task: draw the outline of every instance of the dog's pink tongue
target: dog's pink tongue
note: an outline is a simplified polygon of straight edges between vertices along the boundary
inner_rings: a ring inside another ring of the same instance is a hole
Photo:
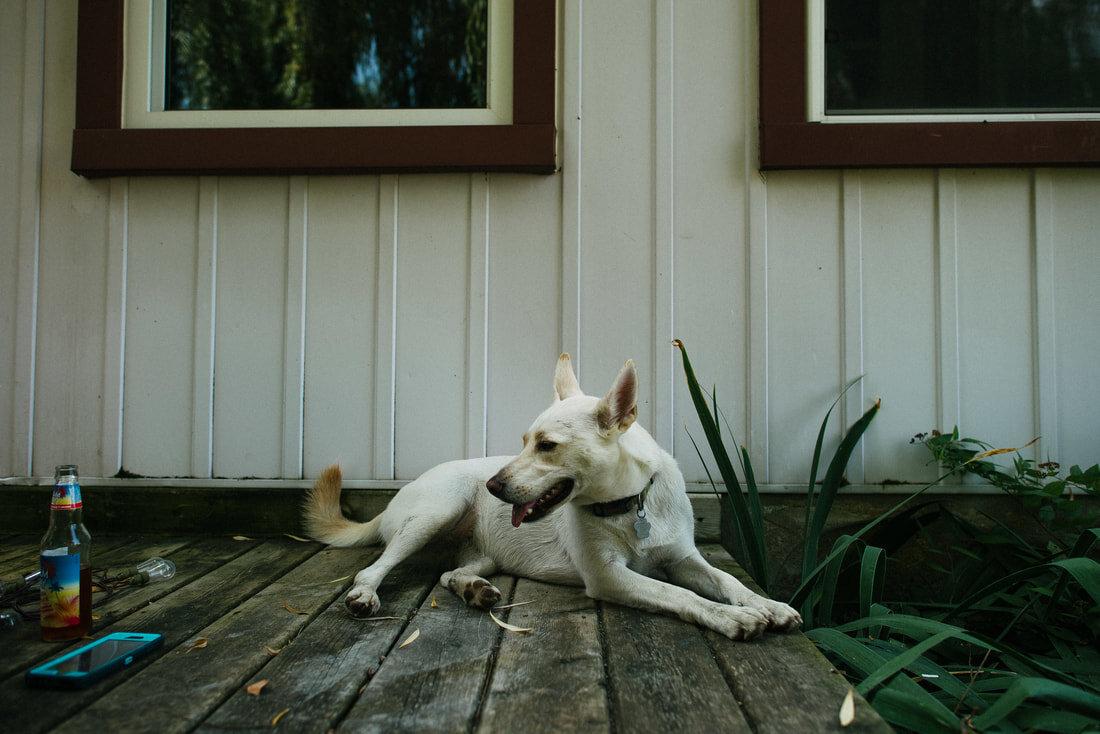
[[[530,509],[536,504],[537,500],[525,505],[514,505],[513,507],[511,520],[513,527],[517,528],[521,525],[525,518],[529,509]]]

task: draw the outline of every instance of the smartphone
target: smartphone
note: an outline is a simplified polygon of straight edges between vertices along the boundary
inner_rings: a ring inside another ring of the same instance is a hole
[[[25,676],[27,685],[38,687],[65,688],[82,688],[87,687],[161,646],[164,638],[162,634],[130,633],[121,632],[110,634],[80,647],[69,653],[28,670]]]

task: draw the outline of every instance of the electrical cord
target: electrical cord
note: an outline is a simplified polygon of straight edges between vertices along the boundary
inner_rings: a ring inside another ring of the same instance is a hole
[[[38,620],[40,616],[40,592],[36,573],[32,573],[14,581],[0,580],[0,611],[9,609],[17,613],[25,620]],[[131,586],[140,586],[148,582],[148,576],[134,567],[118,573],[113,573],[106,569],[92,567],[91,572],[92,581],[93,605],[102,603],[119,591]]]

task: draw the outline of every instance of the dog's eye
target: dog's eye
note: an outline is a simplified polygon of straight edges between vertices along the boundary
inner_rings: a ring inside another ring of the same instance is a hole
[[[552,451],[557,447],[557,443],[547,440],[542,440],[538,442],[536,447],[539,452],[548,452]]]

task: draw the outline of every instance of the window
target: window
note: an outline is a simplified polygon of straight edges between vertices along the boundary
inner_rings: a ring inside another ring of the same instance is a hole
[[[80,0],[78,24],[77,117],[71,169],[84,176],[214,173],[362,173],[470,170],[551,173],[555,167],[554,153],[556,9],[554,0],[420,0],[414,3],[380,2],[351,4],[393,16],[394,7],[410,11],[400,18],[379,19],[356,40],[348,33],[335,42],[333,33],[299,26],[335,20],[338,4],[308,6],[294,3],[236,2],[230,5],[236,17],[249,8],[269,30],[252,41],[238,28],[229,28],[225,39],[211,42],[206,36],[241,19],[197,20],[185,12],[226,6],[209,0]],[[391,33],[379,38],[376,29],[400,30],[411,48],[431,36],[435,74],[411,74],[418,60],[392,42]],[[231,73],[242,53],[276,59],[255,68],[245,85]],[[202,61],[203,43],[209,49],[230,50],[235,57],[221,65],[228,73],[217,76],[217,64]],[[311,65],[329,70],[338,67],[351,70],[335,85],[325,75],[308,72]],[[427,15],[445,5],[460,14],[432,18]],[[270,12],[283,4],[305,18]],[[330,40],[310,46],[304,42],[319,34]]]
[[[883,0],[760,0],[760,164],[763,169],[834,167],[991,165],[1094,165],[1100,162],[1100,3],[1095,0],[998,0],[980,3],[936,2],[894,3]]]

